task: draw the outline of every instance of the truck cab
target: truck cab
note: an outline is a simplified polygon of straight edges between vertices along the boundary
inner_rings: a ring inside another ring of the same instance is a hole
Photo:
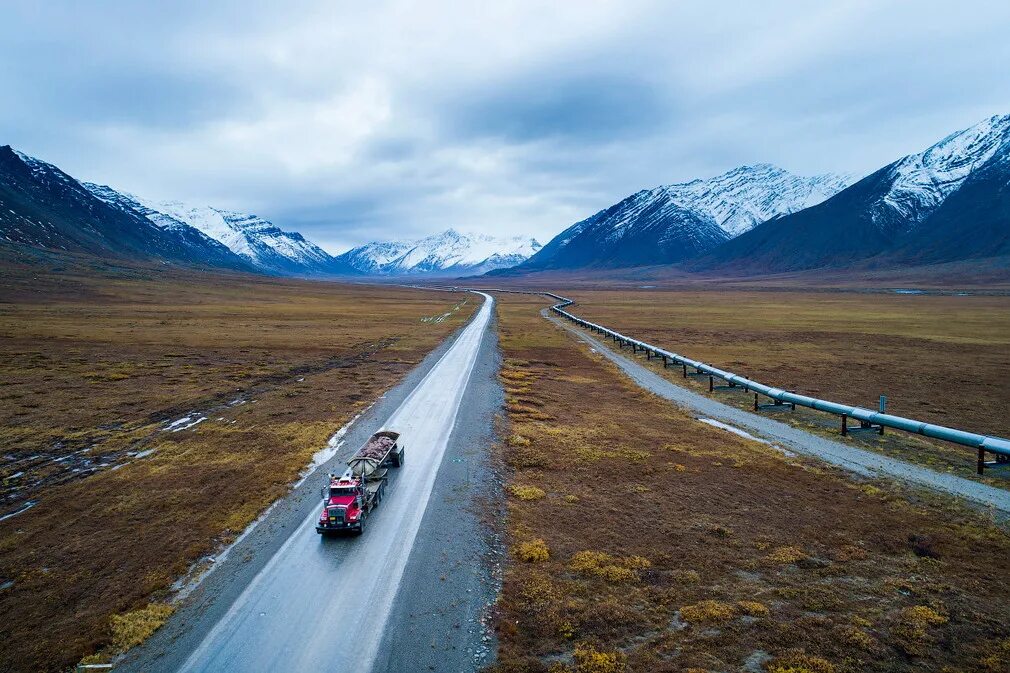
[[[351,530],[360,533],[363,529],[363,522],[365,514],[365,494],[361,479],[342,477],[331,479],[329,487],[324,489],[324,505],[316,527],[318,533],[326,533]]]
[[[400,468],[404,462],[404,447],[397,443],[401,433],[390,430],[381,430],[374,433],[366,442],[348,461],[348,469],[340,476],[330,473],[327,485],[322,488],[323,507],[316,525],[317,532],[324,535],[347,531],[361,534],[364,529],[364,521],[383,499],[389,468]]]

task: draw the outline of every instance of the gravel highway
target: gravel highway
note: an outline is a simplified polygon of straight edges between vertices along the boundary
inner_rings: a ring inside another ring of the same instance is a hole
[[[693,413],[742,429],[760,439],[766,440],[790,451],[814,457],[863,476],[885,476],[953,495],[986,507],[992,507],[1005,513],[1010,513],[1010,492],[951,474],[944,474],[837,441],[818,436],[776,420],[730,406],[672,383],[631,358],[611,349],[607,344],[575,326],[554,316],[545,308],[541,314],[560,327],[574,334],[605,357],[613,362],[640,387],[671,401]]]
[[[127,669],[195,672],[354,671],[358,673],[385,668],[378,660],[381,643],[390,641],[386,629],[402,586],[411,586],[404,574],[429,503],[442,462],[477,360],[489,351],[486,336],[493,312],[493,298],[484,294],[483,306],[402,402],[380,425],[400,432],[406,462],[392,478],[381,506],[366,520],[366,531],[359,537],[321,539],[314,529],[319,507],[311,505],[311,494],[298,509],[302,515],[284,541],[225,609],[219,607],[210,630],[163,635],[139,661],[127,662]],[[308,479],[317,494],[323,482],[318,473]],[[426,572],[439,574],[438,559],[429,559]],[[184,661],[172,665],[182,647],[190,651]],[[425,596],[430,610],[440,597]],[[197,612],[194,619],[205,622],[209,619]],[[151,650],[163,648],[169,652],[152,655]]]

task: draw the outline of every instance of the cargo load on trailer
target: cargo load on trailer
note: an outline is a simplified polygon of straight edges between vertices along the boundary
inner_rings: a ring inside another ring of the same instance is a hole
[[[401,467],[404,462],[404,447],[398,443],[399,432],[385,430],[374,433],[366,442],[348,461],[348,469],[341,475],[329,474],[329,484],[322,489],[323,507],[316,529],[319,534],[328,534],[349,531],[359,534],[363,532],[366,519],[382,500],[388,479],[388,467]]]

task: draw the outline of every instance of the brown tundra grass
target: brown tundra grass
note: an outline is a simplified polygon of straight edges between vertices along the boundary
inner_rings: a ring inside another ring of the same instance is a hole
[[[117,651],[143,640],[171,611],[161,604],[171,583],[198,560],[235,536],[287,488],[331,434],[398,380],[428,352],[468,318],[477,302],[463,296],[403,289],[232,276],[208,276],[125,268],[83,273],[4,268],[0,286],[0,472],[4,479],[4,512],[29,499],[38,505],[0,524],[0,671],[60,671],[99,649]],[[165,423],[194,411],[208,411],[207,420],[186,431],[165,432]],[[89,473],[96,464],[124,467]],[[151,451],[142,459],[129,455],[138,451]]]
[[[702,424],[674,406],[633,386],[613,365],[538,314],[545,303],[537,298],[500,296],[498,307],[509,425],[503,458],[510,471],[508,527],[512,557],[506,569],[496,622],[500,645],[495,673],[586,673],[767,671],[771,673],[854,673],[866,671],[930,671],[995,673],[1010,666],[1010,583],[1003,581],[1010,569],[1010,539],[1003,524],[942,497],[886,482],[870,483]],[[534,486],[545,494],[533,499],[522,497]]]

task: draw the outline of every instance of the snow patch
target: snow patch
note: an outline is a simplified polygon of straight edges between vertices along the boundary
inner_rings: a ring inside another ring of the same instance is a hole
[[[192,414],[181,418],[171,422],[163,429],[165,431],[176,432],[188,429],[206,420],[206,416],[196,414]]]
[[[792,452],[761,438],[755,436],[744,430],[717,420],[708,418],[698,417],[697,420],[714,427],[719,428],[746,439],[760,443],[771,447],[788,456],[795,456],[796,454]]]

